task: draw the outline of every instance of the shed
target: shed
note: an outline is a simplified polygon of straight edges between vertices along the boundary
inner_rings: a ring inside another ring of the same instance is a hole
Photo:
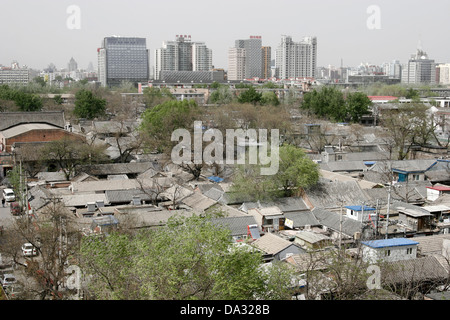
[[[439,186],[435,185],[437,186],[428,186],[427,189],[427,200],[430,201],[434,201],[444,194],[446,194],[450,193],[450,187],[446,186]]]

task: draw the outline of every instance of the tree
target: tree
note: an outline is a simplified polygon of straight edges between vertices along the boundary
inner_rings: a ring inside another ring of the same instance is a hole
[[[98,163],[106,160],[106,156],[103,147],[99,147],[88,145],[86,142],[82,140],[65,137],[63,139],[50,142],[41,148],[40,153],[42,161],[53,162],[61,169],[65,176],[66,180],[68,180],[76,174],[78,169],[81,165]]]
[[[66,293],[70,293],[64,287],[68,274],[67,267],[73,263],[73,259],[78,251],[80,238],[78,230],[73,222],[70,211],[57,199],[43,199],[49,201],[45,208],[41,211],[37,217],[30,218],[25,215],[15,220],[13,226],[7,231],[1,244],[1,251],[13,259],[14,263],[25,268],[26,276],[33,280],[26,282],[24,290],[27,294],[26,298],[36,298],[27,296],[30,295],[36,296],[40,299],[67,299]],[[24,258],[22,253],[21,246],[25,243],[31,243],[36,250],[37,256]]]
[[[349,93],[344,98],[344,94],[338,89],[334,87],[324,87],[321,89],[305,93],[303,102],[301,106],[302,109],[310,111],[315,115],[322,118],[329,118],[335,121],[347,121],[358,122],[362,116],[369,113],[368,107],[370,106],[371,102],[367,95],[361,92]]]
[[[433,118],[433,115],[428,114],[428,107],[422,104],[413,103],[399,106],[397,110],[393,110],[388,114],[384,114],[382,118],[382,126],[386,128],[386,139],[393,152],[397,153],[398,160],[402,160],[406,158],[411,150],[412,146],[417,145],[426,146],[433,138],[435,139],[434,133],[436,125]]]
[[[302,150],[292,145],[283,145],[279,150],[279,167],[278,171],[275,175],[263,176],[260,175],[260,165],[243,165],[238,168],[233,178],[233,184],[231,190],[232,193],[240,197],[249,198],[252,200],[268,200],[283,197],[288,197],[302,192],[302,189],[315,185],[318,181],[320,176],[317,164],[310,160]]]
[[[210,102],[215,104],[219,104],[219,105],[231,103],[233,99],[233,96],[228,86],[219,86],[216,90],[212,92],[209,98]]]
[[[273,273],[280,274],[278,278],[260,268],[262,257],[261,253],[248,247],[233,246],[230,241],[230,231],[213,225],[210,221],[210,216],[201,217],[194,215],[188,218],[175,217],[170,218],[167,225],[156,229],[141,231],[134,235],[125,235],[113,233],[103,238],[98,237],[84,239],[81,248],[81,260],[84,271],[89,274],[91,280],[88,289],[96,299],[112,299],[199,300],[237,300],[285,298],[290,282],[290,273],[276,271],[285,269],[275,269]]]
[[[254,105],[255,105],[261,101],[262,97],[262,93],[256,91],[256,90],[253,86],[251,87],[239,94],[238,98],[238,102],[241,103],[250,103]]]
[[[177,129],[182,128],[192,131],[194,122],[200,114],[200,110],[197,104],[194,100],[185,100],[181,101],[169,100],[158,105],[151,109],[147,109],[141,116],[142,120],[139,130],[144,136],[148,148],[169,154],[175,144],[171,139],[172,132]]]
[[[368,98],[366,94],[359,92],[351,93],[346,97],[345,103],[346,105],[346,110],[347,116],[350,121],[354,123],[358,123],[361,119],[361,117],[365,115],[370,114],[368,107],[373,102]]]
[[[262,93],[261,100],[260,100],[262,105],[269,105],[276,106],[280,105],[280,102],[277,96],[274,92],[268,91]]]
[[[85,89],[80,89],[75,95],[75,105],[74,112],[75,116],[80,118],[91,119],[104,115],[106,106],[106,100],[105,100],[94,95],[92,91]]]
[[[173,96],[168,88],[164,88],[146,87],[143,91],[143,96],[147,107],[151,108],[157,105],[162,104],[166,101],[171,100],[175,100],[174,96]]]

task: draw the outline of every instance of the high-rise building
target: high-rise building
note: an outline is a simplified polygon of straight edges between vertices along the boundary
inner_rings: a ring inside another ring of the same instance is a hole
[[[147,82],[149,78],[149,53],[146,44],[146,38],[126,37],[120,37],[115,36],[103,38],[101,46],[98,50],[98,76],[102,86],[117,86],[124,82],[131,82],[135,84],[142,82]]]
[[[437,83],[445,85],[449,85],[450,83],[450,64],[448,63],[444,64],[439,64],[437,67],[437,75],[436,73],[437,79]]]
[[[250,36],[250,39],[240,40],[235,40],[235,47],[245,49],[246,53],[245,58],[245,73],[244,77],[248,79],[256,77],[261,78],[263,77],[262,64],[263,59],[262,58],[262,36]]]
[[[228,80],[239,80],[255,78],[262,78],[266,79],[271,77],[271,47],[266,46],[262,46],[262,36],[250,36],[249,39],[241,39],[235,41],[235,47],[230,49],[228,53]]]
[[[271,78],[272,77],[271,72],[271,64],[272,60],[271,53],[271,47],[269,46],[263,46],[262,49],[262,77],[265,79]]]
[[[314,78],[316,77],[317,60],[317,37],[305,37],[299,42],[294,42],[291,36],[282,35],[281,42],[276,51],[276,60],[277,76],[282,79],[303,77]]]
[[[227,79],[230,80],[241,80],[245,78],[245,58],[246,50],[242,48],[230,48],[228,52],[228,70]]]
[[[403,65],[402,70],[402,75],[401,82],[407,84],[434,84],[436,81],[436,64],[434,60],[428,58],[427,53],[418,48],[416,54],[413,54],[407,63]]]
[[[73,57],[72,57],[69,62],[68,65],[68,71],[71,72],[78,71],[78,65],[76,61],[75,61]]]
[[[163,71],[211,71],[212,67],[212,50],[208,48],[203,42],[191,42],[191,36],[181,35],[177,35],[175,41],[164,41],[161,48],[155,50],[155,70],[154,79],[159,80]]]

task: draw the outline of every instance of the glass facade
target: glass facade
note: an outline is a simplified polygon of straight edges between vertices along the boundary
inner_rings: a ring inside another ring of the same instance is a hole
[[[125,81],[129,81],[134,83],[141,82],[147,82],[149,78],[149,57],[145,38],[108,37],[104,39],[101,50],[99,48],[99,73],[103,86],[116,86]]]

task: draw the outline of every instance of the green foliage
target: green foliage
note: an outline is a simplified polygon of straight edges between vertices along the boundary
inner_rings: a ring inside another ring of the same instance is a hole
[[[106,106],[106,100],[105,100],[94,95],[92,91],[85,89],[80,89],[75,95],[75,107],[73,112],[78,118],[93,119],[97,117],[101,116],[105,114]]]
[[[257,90],[253,87],[251,87],[239,94],[238,98],[238,102],[241,103],[250,103],[254,105],[255,105],[261,101],[262,97],[262,93],[255,91]]]
[[[260,165],[245,165],[241,166],[237,169],[233,178],[233,184],[230,192],[237,197],[242,197],[249,201],[264,200],[271,200],[277,198],[291,196],[302,191],[301,189],[315,185],[318,181],[320,175],[318,165],[308,158],[302,150],[292,145],[283,145],[279,150],[279,168],[277,174],[264,176],[260,175]]]
[[[189,130],[193,130],[193,124],[199,114],[200,111],[197,104],[194,100],[185,100],[181,101],[173,100],[168,100],[151,109],[147,109],[141,116],[142,121],[140,127],[140,131],[146,138],[146,142],[149,148],[158,150],[160,152],[169,151],[174,145],[171,139],[172,132],[177,129],[182,128]]]
[[[0,88],[0,99],[5,100],[13,101],[18,106],[20,111],[38,111],[42,109],[43,104],[42,99],[38,96],[34,94],[24,92],[18,89],[12,88],[7,85],[2,85]]]
[[[211,103],[220,104],[227,104],[232,102],[233,98],[233,96],[228,86],[220,86],[217,90],[213,91],[210,96],[209,99]]]
[[[174,96],[171,94],[170,89],[166,88],[146,87],[143,91],[144,100],[147,106],[151,108],[168,100],[175,100]]]
[[[280,102],[277,96],[274,92],[263,92],[260,101],[262,105],[269,105],[276,106],[280,105]]]
[[[358,122],[362,116],[369,113],[368,107],[370,106],[371,102],[369,98],[362,92],[349,93],[346,98],[341,91],[335,87],[330,87],[326,86],[319,90],[314,90],[311,92],[305,93],[303,102],[301,108],[310,111],[317,116],[323,118],[327,118],[339,122],[349,121]]]
[[[174,217],[170,218],[167,225],[156,229],[141,231],[131,237],[113,233],[103,238],[85,238],[81,247],[81,262],[83,270],[90,276],[89,292],[97,299],[192,300],[246,300],[258,298],[289,298],[288,289],[291,274],[279,267],[275,271],[282,270],[276,284],[272,283],[274,277],[260,268],[262,257],[261,253],[248,247],[231,246],[229,231],[211,224],[209,217],[194,216],[188,218]],[[270,286],[272,291],[266,290]]]

